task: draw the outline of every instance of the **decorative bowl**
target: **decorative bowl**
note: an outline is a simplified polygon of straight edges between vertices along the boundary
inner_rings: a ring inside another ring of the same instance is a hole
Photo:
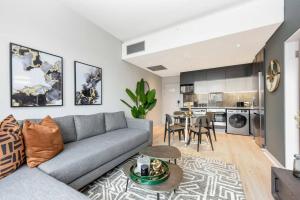
[[[138,166],[136,164],[130,167],[130,179],[139,184],[150,185],[154,185],[159,184],[167,180],[170,174],[168,165],[166,162],[159,159],[151,159],[151,165],[149,174],[151,174],[148,176],[141,176],[140,173],[136,173],[134,169]],[[150,175],[152,174],[156,174],[154,175]],[[161,166],[160,164],[161,162]],[[151,172],[152,169],[152,173]]]

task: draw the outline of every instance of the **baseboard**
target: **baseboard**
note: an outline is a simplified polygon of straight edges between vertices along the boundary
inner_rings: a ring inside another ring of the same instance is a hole
[[[284,168],[286,168],[273,156],[267,149],[263,148],[262,150],[263,152],[270,161],[272,162],[275,167]]]

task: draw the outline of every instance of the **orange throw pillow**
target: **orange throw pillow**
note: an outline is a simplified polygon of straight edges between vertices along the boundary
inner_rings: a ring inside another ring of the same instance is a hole
[[[1,179],[15,171],[20,165],[22,165],[25,160],[25,153],[23,139],[20,127],[16,120],[15,119],[12,115],[10,115],[4,119],[0,124],[0,175],[0,179]]]
[[[61,133],[59,127],[51,117],[47,116],[38,124],[27,120],[24,122],[23,129],[23,133],[24,137],[27,163],[28,166],[32,168],[37,166],[42,163],[49,160],[55,156],[63,150],[63,141]]]

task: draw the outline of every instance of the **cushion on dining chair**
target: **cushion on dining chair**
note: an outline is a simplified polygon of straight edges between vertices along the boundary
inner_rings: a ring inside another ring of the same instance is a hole
[[[189,129],[193,132],[194,132],[198,133],[199,131],[199,127],[196,127],[194,126]],[[201,127],[201,133],[205,133],[209,131],[208,130],[207,128]]]

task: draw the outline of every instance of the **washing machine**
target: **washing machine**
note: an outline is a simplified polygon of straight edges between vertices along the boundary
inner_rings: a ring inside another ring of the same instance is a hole
[[[245,135],[249,135],[250,129],[250,115],[249,110],[245,109],[227,109],[227,133]]]

